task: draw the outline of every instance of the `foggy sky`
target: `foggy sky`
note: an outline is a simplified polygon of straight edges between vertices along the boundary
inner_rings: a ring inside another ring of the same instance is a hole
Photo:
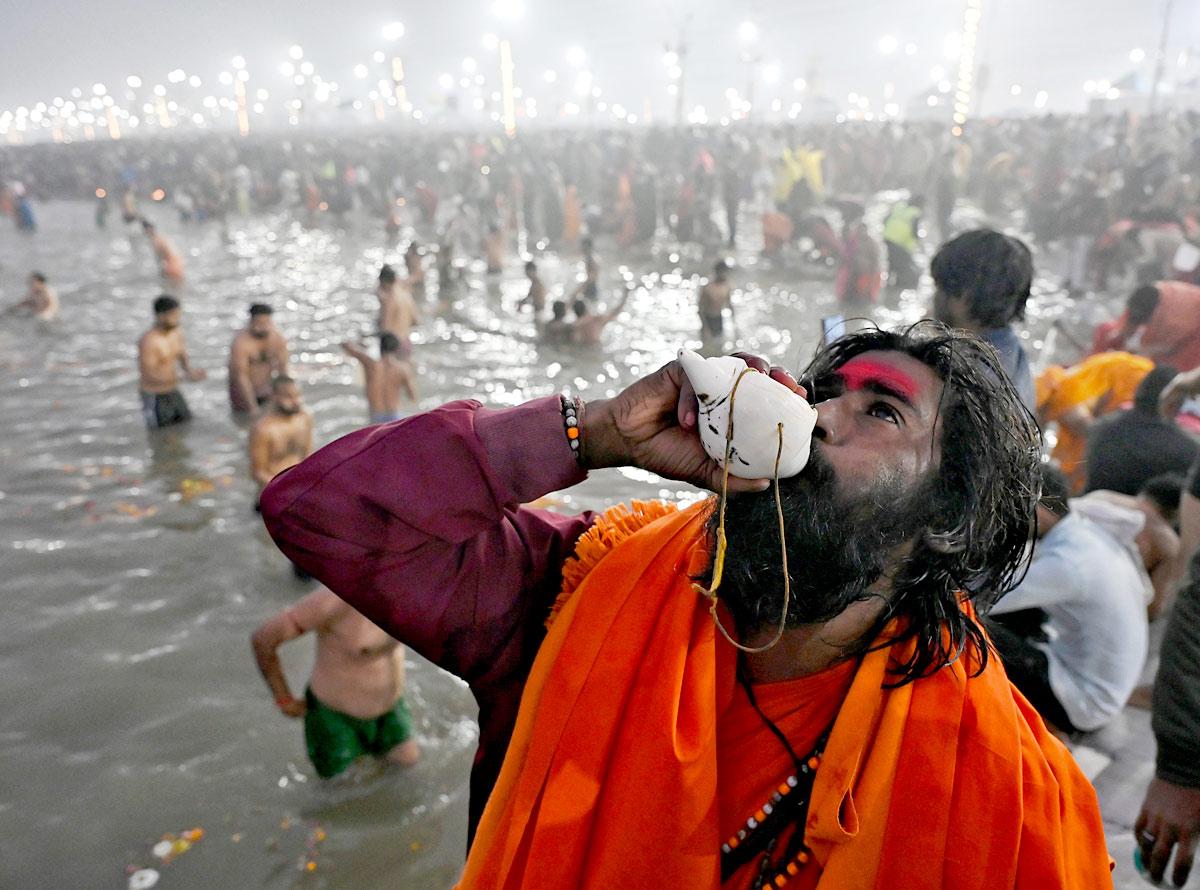
[[[963,0],[743,0],[526,0],[523,20],[508,26],[490,16],[488,0],[424,0],[391,4],[372,0],[339,0],[335,3],[209,0],[151,4],[129,0],[0,0],[0,30],[6,35],[0,55],[0,110],[65,96],[77,85],[88,92],[95,81],[118,87],[130,73],[151,84],[165,81],[168,70],[179,67],[204,79],[204,90],[218,92],[217,75],[237,53],[246,58],[255,87],[283,89],[286,83],[278,69],[292,43],[300,44],[325,79],[338,81],[343,90],[365,89],[350,70],[383,46],[381,24],[399,19],[408,31],[399,43],[412,99],[420,107],[439,101],[438,75],[458,72],[463,57],[472,56],[490,77],[497,67],[494,54],[480,44],[485,31],[511,37],[519,84],[548,104],[568,97],[571,90],[564,48],[582,45],[604,97],[640,113],[647,97],[660,120],[674,109],[662,58],[666,43],[686,34],[689,52],[685,68],[687,102],[720,112],[728,86],[744,91],[748,76],[736,33],[738,22],[752,18],[763,30],[756,51],[765,62],[779,60],[782,75],[774,88],[756,79],[759,102],[776,96],[792,102],[794,78],[817,76],[817,87],[842,104],[851,90],[870,96],[874,108],[882,107],[883,83],[893,81],[900,103],[930,84],[930,69],[941,64],[953,81],[956,64],[943,56],[944,37],[961,30]],[[1162,0],[984,0],[977,58],[990,69],[984,112],[1030,107],[1035,91],[1047,90],[1051,109],[1078,110],[1084,107],[1083,81],[1090,79],[1116,80],[1132,69],[1129,51],[1138,46],[1148,53],[1143,68],[1149,72],[1161,29]],[[1175,0],[1172,47],[1200,56],[1200,1]],[[918,46],[916,55],[880,55],[877,42],[885,34]],[[553,88],[541,81],[547,67],[564,74]],[[1023,86],[1021,97],[1009,96],[1013,82]]]

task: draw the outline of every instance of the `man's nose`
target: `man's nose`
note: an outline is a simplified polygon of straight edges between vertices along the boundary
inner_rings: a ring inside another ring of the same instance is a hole
[[[813,434],[814,438],[828,445],[839,445],[845,432],[845,409],[844,400],[836,398],[824,401],[815,406],[818,415]]]

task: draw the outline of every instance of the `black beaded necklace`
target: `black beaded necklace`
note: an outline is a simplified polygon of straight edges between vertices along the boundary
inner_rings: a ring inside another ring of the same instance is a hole
[[[751,705],[767,727],[783,745],[794,765],[794,772],[777,786],[769,799],[721,846],[721,881],[726,882],[741,868],[761,855],[758,874],[752,886],[755,890],[771,887],[782,888],[811,860],[811,851],[804,845],[805,827],[816,771],[819,766],[831,727],[822,733],[811,752],[803,759],[798,756],[783,732],[767,717],[758,704],[743,666],[739,664],[737,678],[744,689]],[[780,857],[773,859],[780,837],[789,825],[797,826]]]

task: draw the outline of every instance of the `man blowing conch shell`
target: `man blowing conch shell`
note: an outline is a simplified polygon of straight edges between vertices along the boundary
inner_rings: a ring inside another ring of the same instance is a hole
[[[817,354],[797,383],[784,371],[747,359],[816,407],[810,454],[802,472],[778,482],[726,475],[699,440],[697,400],[678,360],[637,381],[612,399],[588,401],[552,396],[502,410],[466,400],[344,437],[273,480],[262,496],[264,519],[283,552],[394,637],[469,683],[480,705],[481,744],[472,775],[471,844],[461,886],[519,888],[705,887],[876,888],[1100,888],[1112,884],[1096,795],[1067,752],[1008,681],[975,616],[1008,589],[1021,568],[1037,498],[1038,432],[989,347],[975,338],[926,323],[903,332],[865,331],[843,337]],[[727,493],[723,579],[712,583],[719,517],[714,498],[684,508],[651,501],[573,517],[519,506],[612,466],[631,466]],[[779,526],[781,513],[788,575],[785,584]]]

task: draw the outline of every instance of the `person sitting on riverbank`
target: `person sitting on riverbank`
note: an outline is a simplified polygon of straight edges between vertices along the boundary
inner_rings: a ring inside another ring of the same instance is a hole
[[[988,630],[1010,678],[1048,724],[1063,732],[1092,731],[1104,726],[1126,704],[1137,683],[1148,652],[1147,579],[1138,569],[1136,550],[1127,547],[1099,523],[1072,511],[1069,501],[1070,490],[1066,477],[1052,464],[1041,465],[1042,493],[1036,512],[1036,545],[1028,571],[1016,587],[1004,595],[988,612]],[[1040,609],[1045,615],[1045,624],[1031,630],[1017,625],[1004,617]],[[1136,526],[1127,537],[1131,542],[1144,523],[1140,514],[1125,510]]]
[[[275,479],[262,496],[266,527],[284,552],[391,634],[470,684],[480,704],[481,740],[473,774],[470,825],[478,825],[460,887],[772,886],[1025,887],[1093,890],[1111,881],[1097,796],[1069,754],[1011,685],[974,617],[1021,572],[1037,491],[1038,433],[993,356],[978,340],[933,325],[897,332],[870,330],[844,336],[818,353],[804,375],[817,416],[809,465],[779,487],[783,533],[768,480],[727,479],[733,496],[722,513],[710,498],[682,507],[655,501],[574,516],[519,506],[583,480],[591,469],[626,466],[718,490],[724,477],[697,437],[697,402],[677,360],[638,380],[613,398],[587,402],[556,396],[501,410],[462,400],[389,426],[351,433]],[[805,393],[784,370],[770,375],[799,395]]]
[[[378,359],[373,358],[362,344],[346,341],[342,346],[344,352],[359,361],[363,369],[365,378],[365,392],[368,404],[370,424],[386,423],[399,419],[402,392],[414,404],[418,401],[411,365],[400,357],[399,340],[392,334],[386,333],[380,336],[380,355]]]
[[[344,772],[358,758],[370,755],[401,766],[411,766],[420,759],[420,749],[414,737],[411,714],[403,696],[405,674],[404,647],[325,587],[319,587],[296,604],[269,618],[254,631],[251,638],[256,663],[280,710],[285,716],[304,719],[305,742],[310,761],[320,777],[328,780]],[[278,647],[310,632],[316,635],[316,659],[303,699],[294,698],[277,654]]]
[[[1093,352],[1122,349],[1144,355],[1159,364],[1170,365],[1184,373],[1200,366],[1200,286],[1177,281],[1160,281],[1138,287],[1128,298],[1122,317],[1099,325],[1093,337]]]
[[[1088,433],[1085,461],[1086,471],[1086,491],[1101,489],[1135,495],[1151,478],[1171,473],[1185,475],[1200,454],[1200,445],[1172,421],[1163,417],[1159,409],[1160,396],[1177,374],[1173,367],[1159,365],[1149,372],[1138,385],[1130,408],[1112,413],[1092,425]]]
[[[933,317],[947,325],[974,333],[994,347],[1000,355],[1003,368],[1015,385],[1023,403],[1032,412],[1035,408],[1035,391],[1028,357],[1012,325],[1024,317],[1025,307],[1030,295],[1033,276],[1032,253],[1022,240],[988,229],[977,229],[958,235],[941,246],[931,261],[931,272],[935,286]]]
[[[188,421],[192,416],[186,401],[178,389],[178,368],[183,370],[187,380],[197,382],[205,380],[207,375],[203,369],[193,368],[189,359],[185,340],[180,325],[182,311],[178,300],[167,294],[154,299],[153,308],[156,324],[139,339],[138,347],[139,389],[141,396],[143,418],[148,428],[160,428]]]

